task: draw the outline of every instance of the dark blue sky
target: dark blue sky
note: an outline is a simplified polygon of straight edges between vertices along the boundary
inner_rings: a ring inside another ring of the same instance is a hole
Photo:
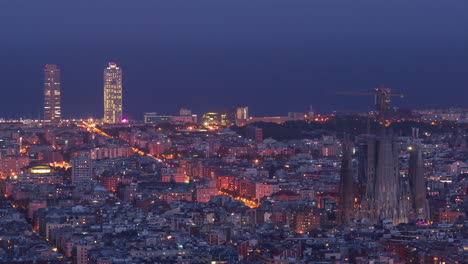
[[[142,112],[149,111],[172,113],[182,106],[200,112],[225,106],[248,105],[254,114],[282,114],[288,111],[305,111],[311,104],[319,111],[356,109],[363,110],[371,108],[372,98],[359,96],[339,96],[331,94],[332,90],[366,91],[382,83],[408,95],[395,105],[418,108],[433,107],[467,106],[468,90],[468,0],[217,0],[83,0],[77,1],[49,0],[33,1],[0,1],[0,117],[37,117],[42,104],[42,69],[45,63],[58,64],[62,69],[63,109],[65,117],[102,116],[102,71],[108,61],[116,61],[124,70],[124,116],[142,119]]]

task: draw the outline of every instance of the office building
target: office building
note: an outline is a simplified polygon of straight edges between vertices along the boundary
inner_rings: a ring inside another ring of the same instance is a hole
[[[248,111],[248,107],[237,107],[236,110],[236,125],[240,126],[245,125],[249,117]]]
[[[75,184],[86,182],[87,182],[93,179],[93,161],[87,155],[83,154],[77,156],[72,159],[72,183]]]
[[[237,119],[243,120],[247,120],[249,117],[248,111],[248,107],[238,107],[236,110],[236,115]]]
[[[246,127],[246,137],[256,142],[262,142],[263,140],[263,129],[255,126],[250,125]]]
[[[61,118],[61,91],[60,74],[61,70],[54,64],[47,64],[44,69],[44,120],[48,122],[59,122]]]
[[[147,112],[149,113],[144,113],[144,122],[148,124],[157,124],[168,123],[178,125],[190,124],[198,122],[197,121],[197,115],[186,114],[182,115],[175,116],[173,115],[162,115],[155,112]]]
[[[110,62],[108,66],[104,71],[104,115],[103,122],[111,124],[120,123],[122,120],[122,68],[118,67],[116,63]]]
[[[237,120],[237,108],[226,108],[222,109],[219,109],[216,111],[203,114],[201,122],[204,126],[230,126],[236,124]]]

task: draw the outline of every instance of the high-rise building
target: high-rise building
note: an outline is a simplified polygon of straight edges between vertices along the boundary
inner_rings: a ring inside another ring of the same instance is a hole
[[[222,109],[217,110],[219,111],[213,112],[208,112],[204,114],[203,114],[202,118],[201,123],[206,126],[230,126],[236,124],[237,110],[237,108],[226,108]]]
[[[50,122],[59,122],[61,118],[61,91],[60,74],[61,70],[54,64],[47,64],[44,69],[44,120]]]
[[[263,130],[262,128],[250,125],[246,127],[246,137],[249,139],[251,139],[256,142],[262,142],[263,140]]]
[[[248,107],[237,107],[236,112],[236,118],[239,120],[247,120],[249,117],[248,111]]]
[[[72,183],[75,184],[81,183],[88,182],[93,179],[93,161],[87,155],[83,154],[78,156],[77,156],[72,159]]]
[[[103,122],[112,124],[119,123],[122,121],[122,68],[118,67],[116,63],[110,62],[108,66],[104,71],[104,115]]]

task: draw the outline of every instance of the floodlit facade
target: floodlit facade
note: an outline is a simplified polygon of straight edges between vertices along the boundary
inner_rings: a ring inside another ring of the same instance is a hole
[[[104,71],[104,115],[103,122],[112,124],[119,123],[122,121],[122,68],[118,67],[116,63],[110,62],[108,67]]]
[[[60,76],[61,70],[54,64],[47,64],[44,69],[44,120],[50,122],[59,122],[61,118],[61,89]]]

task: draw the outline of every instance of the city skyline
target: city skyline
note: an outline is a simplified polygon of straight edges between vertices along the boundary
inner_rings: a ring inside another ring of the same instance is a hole
[[[132,116],[132,114],[127,114],[123,112],[123,90],[122,69],[114,62],[107,62],[108,66],[104,70],[104,76],[102,80],[104,84],[104,104],[103,102],[104,110],[102,115],[84,115],[72,117],[77,119],[87,118],[102,119],[104,123],[118,123],[124,120],[129,120],[127,116]],[[61,71],[56,64],[46,64],[44,70],[44,92],[41,118],[36,119],[51,122],[58,122],[62,118],[61,111],[62,113]],[[396,96],[404,98],[405,94],[392,92],[392,88],[384,88],[381,83],[379,88],[374,88],[373,91],[332,91],[328,93],[336,96],[349,95],[373,95],[374,108],[367,101],[365,110],[361,109],[350,110],[354,113],[370,111],[379,111],[382,107],[380,101],[383,97],[380,95],[381,91],[390,94],[383,99],[388,101],[385,108],[389,108],[391,105],[390,100],[392,96]],[[243,115],[247,116],[248,106],[244,107],[234,106],[223,106],[216,109],[209,107],[206,113],[215,110],[222,110],[234,107],[239,111],[244,111],[245,113],[238,112],[234,115]],[[156,112],[143,112],[131,120],[144,120],[146,114],[156,114]],[[283,116],[287,113],[298,113],[305,112],[303,108],[298,112],[291,112],[281,113],[277,116]],[[158,115],[170,116],[167,110],[162,110]],[[313,106],[309,106],[312,116],[315,111]],[[56,111],[48,110],[53,103]],[[332,111],[344,112],[349,110],[336,109]],[[401,108],[397,105],[392,105],[392,107]],[[436,107],[424,109],[439,109]],[[405,108],[408,109],[417,110],[414,108]],[[28,118],[19,117],[23,120]],[[458,108],[453,106],[447,108]],[[320,113],[327,113],[325,110]],[[186,108],[182,107],[177,110]],[[202,112],[197,113],[202,115]]]
[[[102,116],[102,65],[109,61],[115,61],[126,70],[123,86],[127,93],[123,103],[129,118],[141,118],[144,112],[174,112],[184,106],[198,113],[226,106],[243,105],[250,106],[252,113],[276,115],[290,111],[301,111],[311,105],[319,112],[354,109],[369,110],[368,103],[372,99],[361,97],[352,98],[331,94],[333,90],[367,91],[381,83],[407,95],[394,104],[404,108],[463,107],[467,91],[468,54],[465,47],[468,40],[463,27],[468,21],[462,10],[466,10],[467,3],[462,1],[439,4],[432,1],[393,1],[389,3],[376,3],[366,0],[359,4],[342,1],[297,1],[291,3],[261,0],[257,5],[250,4],[251,9],[241,8],[249,2],[243,1],[229,4],[216,1],[203,1],[212,5],[214,12],[207,12],[197,3],[184,3],[186,8],[180,9],[180,3],[157,3],[153,1],[141,1],[137,4],[119,0],[113,2],[113,13],[101,12],[107,6],[103,2],[93,3],[93,8],[85,8],[78,3],[70,4],[58,2],[53,6],[49,3],[29,3],[30,9],[19,3],[3,3],[0,13],[0,22],[11,26],[1,28],[0,33],[5,41],[1,44],[3,86],[10,88],[0,102],[0,116],[8,118],[21,117],[37,119],[42,105],[40,101],[42,77],[40,70],[45,63],[54,63],[63,68],[63,118]],[[49,38],[51,26],[61,38]],[[162,98],[158,105],[154,105],[154,98]],[[60,8],[60,12],[52,13],[52,7]],[[344,7],[336,8],[338,2]]]
[[[343,264],[468,263],[468,88],[468,33],[468,1],[402,0],[383,1],[369,0],[242,0],[230,1],[208,0],[139,1],[117,0],[82,1],[44,0],[40,1],[0,1],[0,76],[2,80],[0,103],[0,264],[141,264],[145,263],[214,264]]]

